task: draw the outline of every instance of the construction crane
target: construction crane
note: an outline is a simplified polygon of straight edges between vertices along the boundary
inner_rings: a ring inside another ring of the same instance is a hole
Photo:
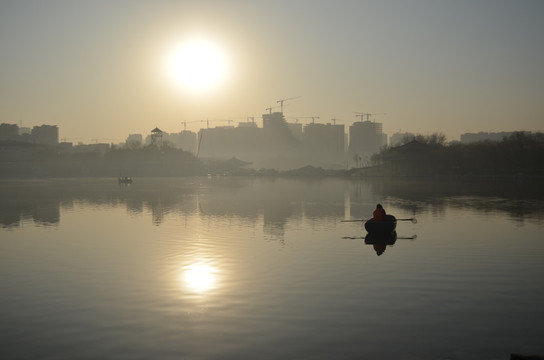
[[[206,120],[209,128],[209,123],[212,122],[227,122],[227,123],[229,127],[234,120],[232,119],[212,119],[210,120]]]
[[[360,117],[362,122],[363,120],[364,122],[364,116],[367,115],[367,120],[368,118],[368,117],[370,114],[365,113],[361,112],[357,112],[355,113],[356,118]]]
[[[216,122],[227,122],[229,127],[231,123],[231,122],[235,121],[231,119],[214,119],[209,121]]]
[[[303,117],[289,117],[296,120],[295,121],[297,124],[299,120],[300,119],[312,119],[312,123],[315,123],[315,119],[319,119],[321,117],[315,116],[307,116]]]
[[[370,116],[377,115],[384,115],[387,113],[370,113],[356,112],[356,117],[361,117],[361,121],[365,120],[364,119],[364,116],[366,116],[368,122],[370,117]]]
[[[341,119],[331,118],[331,120],[334,126],[335,124],[336,126],[336,121],[344,121]]]
[[[199,120],[195,120],[193,121],[184,121],[180,122],[184,125],[184,131],[186,131],[186,127],[187,123],[189,123],[202,122]]]
[[[265,109],[269,111],[269,114],[271,114],[273,109],[278,108],[278,106],[271,106]]]
[[[281,113],[283,113],[283,103],[286,101],[297,99],[301,97],[302,96],[295,96],[297,97],[293,97],[285,99],[281,99],[276,102],[280,104]]]

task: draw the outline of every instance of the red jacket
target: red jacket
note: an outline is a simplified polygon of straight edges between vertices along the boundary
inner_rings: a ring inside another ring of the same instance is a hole
[[[374,210],[373,215],[373,220],[376,221],[385,221],[386,219],[386,213],[384,209],[382,208],[378,208]]]

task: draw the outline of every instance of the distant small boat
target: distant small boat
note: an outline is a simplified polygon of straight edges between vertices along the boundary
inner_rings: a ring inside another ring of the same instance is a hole
[[[386,215],[385,221],[375,221],[372,219],[367,220],[364,225],[366,230],[370,234],[390,234],[396,229],[397,219],[392,215]]]
[[[126,177],[126,176],[124,177],[119,177],[118,179],[118,183],[121,184],[131,184],[133,181],[131,177]]]

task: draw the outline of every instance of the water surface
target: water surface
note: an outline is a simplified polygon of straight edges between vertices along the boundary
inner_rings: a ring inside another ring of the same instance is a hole
[[[507,359],[511,352],[543,353],[544,287],[543,194],[528,185],[495,183],[473,184],[325,179],[220,178],[137,178],[131,186],[119,186],[114,179],[0,181],[0,294],[0,359],[363,359]],[[397,218],[417,218],[417,224],[398,222],[397,240],[378,257],[375,246],[365,243],[363,223],[345,223],[340,220],[368,218],[378,201]]]

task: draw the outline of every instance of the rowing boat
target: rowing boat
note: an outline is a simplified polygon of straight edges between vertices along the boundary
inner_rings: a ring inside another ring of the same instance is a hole
[[[385,221],[375,221],[372,219],[367,220],[364,225],[366,230],[370,234],[389,234],[393,232],[396,228],[397,220],[393,215],[386,215]]]

